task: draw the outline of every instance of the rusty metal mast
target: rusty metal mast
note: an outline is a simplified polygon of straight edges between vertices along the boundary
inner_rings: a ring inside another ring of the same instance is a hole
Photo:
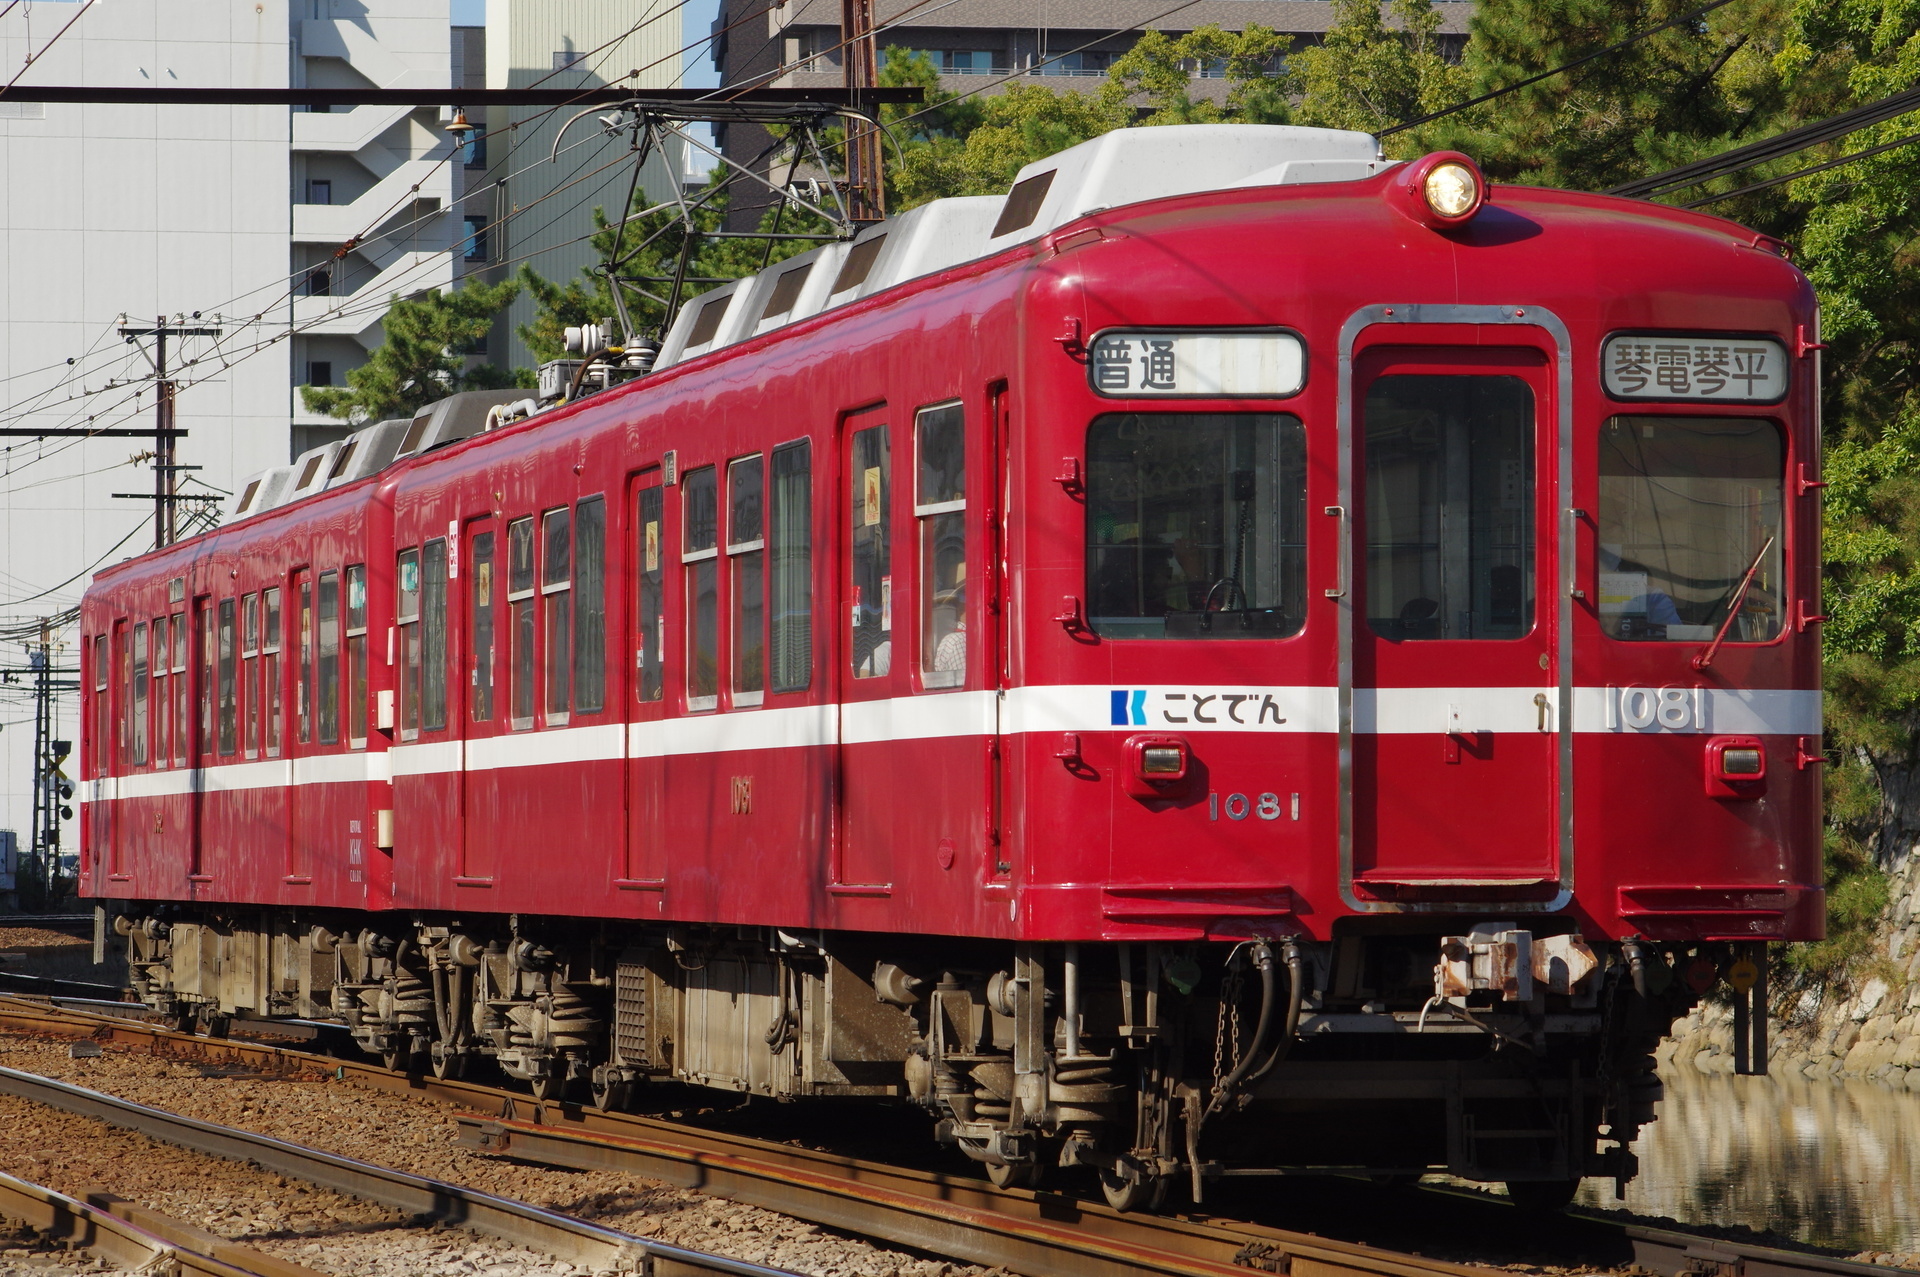
[[[882,138],[879,130],[871,124],[851,118],[848,123],[846,160],[849,210],[855,222],[879,221],[886,215],[882,163]],[[842,0],[843,62],[849,101],[856,108],[868,102],[877,81],[877,60],[871,0]]]

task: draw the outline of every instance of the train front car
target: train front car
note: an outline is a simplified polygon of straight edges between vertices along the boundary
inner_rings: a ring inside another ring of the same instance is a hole
[[[1009,700],[1020,732],[1029,935],[1081,939],[1056,972],[1065,1009],[1053,1076],[1098,1079],[1131,1095],[1116,1124],[1061,1122],[1066,1157],[1097,1164],[1116,1203],[1152,1201],[1167,1179],[1328,1168],[1504,1181],[1523,1202],[1558,1204],[1584,1175],[1632,1176],[1631,1141],[1661,1092],[1650,1053],[1671,1022],[1723,978],[1735,992],[1742,1070],[1765,1072],[1764,942],[1821,935],[1816,312],[1810,287],[1779,245],[1727,222],[1632,201],[1487,185],[1465,157],[1437,155],[1360,180],[1200,194],[1096,213],[1058,226],[1029,292],[1023,534],[1014,550],[1027,607]],[[1111,201],[1075,191],[1134,165],[1181,164],[1141,129],[1030,167],[1043,216]],[[994,1154],[1029,1155],[1026,1141],[972,1120],[951,1128]]]

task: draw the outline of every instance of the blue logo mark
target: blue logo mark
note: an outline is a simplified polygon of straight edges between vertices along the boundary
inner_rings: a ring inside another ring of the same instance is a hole
[[[1113,689],[1110,694],[1111,724],[1117,726],[1143,726],[1147,723],[1145,712],[1146,689]]]

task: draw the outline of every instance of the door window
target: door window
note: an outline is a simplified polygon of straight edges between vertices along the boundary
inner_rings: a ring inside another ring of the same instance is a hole
[[[236,608],[234,598],[220,600],[218,607],[218,641],[217,664],[218,688],[218,753],[222,756],[232,756],[237,752],[236,631]]]
[[[133,627],[132,652],[132,717],[131,722],[132,764],[144,765],[148,759],[150,670],[149,666],[148,626],[142,622]]]
[[[1601,431],[1599,472],[1598,601],[1602,629],[1613,638],[1641,641],[1711,641],[1737,605],[1729,641],[1762,642],[1780,634],[1784,593],[1782,529],[1784,446],[1780,431],[1770,420],[1620,416],[1609,420]]]
[[[420,725],[426,730],[441,730],[447,726],[447,592],[449,567],[448,544],[444,538],[424,543],[421,555],[419,614]]]
[[[471,539],[470,634],[472,671],[469,703],[471,720],[475,722],[490,722],[493,714],[495,627],[494,622],[494,532],[475,533]]]
[[[852,435],[851,494],[852,532],[850,544],[851,659],[855,678],[884,677],[890,672],[892,640],[892,585],[890,559],[890,450],[887,426],[880,425],[857,431]]]
[[[1366,558],[1366,614],[1373,633],[1388,640],[1517,639],[1532,630],[1534,611],[1534,398],[1526,382],[1511,375],[1409,375],[1380,376],[1369,388],[1364,405]]]
[[[635,658],[638,676],[636,684],[638,699],[643,702],[660,701],[664,692],[663,662],[664,650],[664,573],[663,488],[656,483],[638,490],[635,526],[638,537],[637,623]]]
[[[1096,417],[1088,433],[1088,597],[1094,630],[1110,638],[1282,638],[1300,631],[1305,615],[1305,442],[1301,420],[1287,414],[1155,413]]]
[[[333,744],[339,741],[340,664],[339,573],[331,571],[320,573],[318,580],[318,635],[315,678],[318,743]]]

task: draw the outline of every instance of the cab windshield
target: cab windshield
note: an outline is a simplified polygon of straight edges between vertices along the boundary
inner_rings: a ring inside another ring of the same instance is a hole
[[[1762,642],[1780,634],[1784,556],[1782,534],[1784,443],[1778,427],[1768,420],[1637,416],[1612,417],[1600,431],[1599,469],[1598,606],[1604,633],[1631,641],[1708,642],[1738,605],[1728,641]]]
[[[1292,415],[1260,413],[1130,413],[1099,416],[1088,429],[1088,592],[1093,629],[1110,638],[1274,638],[1295,634],[1303,624],[1305,451],[1302,423]]]

